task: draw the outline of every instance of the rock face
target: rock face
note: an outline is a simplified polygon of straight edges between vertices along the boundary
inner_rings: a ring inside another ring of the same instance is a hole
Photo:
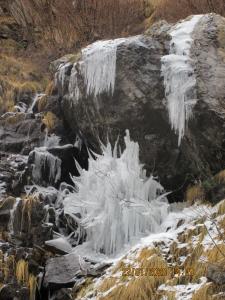
[[[80,130],[83,136],[95,150],[99,149],[98,137],[105,142],[107,134],[114,143],[118,135],[123,136],[126,129],[130,130],[131,138],[139,142],[141,159],[149,172],[159,176],[161,182],[166,189],[175,191],[170,195],[171,200],[177,200],[185,186],[196,179],[201,179],[215,173],[223,168],[225,161],[225,156],[223,150],[225,137],[224,133],[225,91],[225,19],[218,15],[210,14],[202,17],[191,34],[190,58],[196,81],[194,89],[198,102],[192,107],[192,116],[185,128],[185,133],[180,146],[178,146],[178,136],[171,127],[167,107],[167,95],[164,86],[164,79],[162,75],[162,57],[169,54],[174,45],[170,43],[171,38],[170,33],[174,27],[164,22],[154,25],[145,35],[127,39],[123,42],[118,41],[116,49],[116,69],[113,68],[112,60],[107,55],[106,47],[110,47],[111,54],[115,55],[115,50],[111,44],[100,45],[103,57],[95,56],[95,63],[89,63],[94,47],[83,50],[82,57],[74,64],[68,61],[61,64],[57,76],[58,97],[62,107],[65,119],[75,134]],[[105,63],[105,68],[99,69],[98,63]],[[115,83],[110,77],[115,71]],[[98,76],[105,78],[106,85]],[[187,91],[186,97],[194,93]],[[194,76],[190,72],[189,76]]]
[[[9,113],[11,112],[5,114],[0,117],[0,151],[12,153],[19,153],[27,155],[35,146],[39,146],[44,139],[44,133],[41,129],[42,123],[40,118],[35,118],[33,114],[19,113]]]

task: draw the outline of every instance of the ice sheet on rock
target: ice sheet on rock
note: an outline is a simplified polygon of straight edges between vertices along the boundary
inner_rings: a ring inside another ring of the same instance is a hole
[[[81,59],[77,62],[75,62],[71,71],[68,88],[68,91],[71,102],[73,101],[77,102],[80,98],[82,94],[83,88],[79,86],[79,80],[84,81],[85,92],[86,96],[93,96],[95,100],[95,98],[99,95],[103,93],[112,94],[114,93],[116,73],[117,51],[118,46],[125,43],[130,43],[134,42],[144,47],[145,46],[143,41],[141,41],[140,36],[134,36],[136,37],[122,38],[111,40],[104,40],[98,41],[88,46],[82,50],[82,54]],[[60,66],[56,76],[56,80],[61,82],[61,86],[64,87],[66,69],[70,63],[65,63]]]
[[[54,134],[48,135],[48,134],[47,130],[46,133],[44,143],[44,147],[49,148],[50,148],[54,147],[59,146],[60,140],[61,140],[60,137]]]
[[[164,78],[165,93],[167,100],[167,105],[171,127],[178,136],[178,145],[180,145],[185,132],[185,128],[186,124],[192,115],[192,110],[197,101],[197,97],[195,89],[196,81],[196,77],[194,73],[193,62],[190,56],[190,51],[192,44],[192,33],[195,27],[202,17],[202,15],[195,15],[190,20],[184,21],[173,27],[170,33],[172,38],[170,44],[170,54],[161,58],[162,66],[162,74]]]
[[[37,183],[38,184],[42,182],[44,178],[43,177],[44,173],[48,174],[48,180],[50,184],[52,183],[56,183],[60,180],[61,176],[61,159],[53,155],[47,151],[45,147],[40,147],[42,148],[36,148],[33,152],[34,158],[34,162],[32,168],[32,176],[36,184]]]
[[[161,223],[167,215],[168,205],[166,198],[163,194],[163,188],[153,177],[147,178],[139,161],[139,145],[131,140],[127,131],[125,139],[126,148],[120,157],[117,156],[117,145],[114,150],[109,143],[105,146],[102,145],[103,154],[98,156],[96,160],[89,158],[89,171],[81,170],[81,176],[78,178],[74,177],[73,181],[78,190],[78,193],[71,193],[64,201],[64,213],[71,216],[87,234],[87,242],[90,242],[92,250],[110,255],[117,253],[127,244],[131,243],[138,239],[151,233],[159,231]]]
[[[72,250],[72,248],[70,244],[67,240],[66,238],[60,237],[59,238],[51,240],[45,242],[46,245],[57,249],[65,253],[70,253]]]

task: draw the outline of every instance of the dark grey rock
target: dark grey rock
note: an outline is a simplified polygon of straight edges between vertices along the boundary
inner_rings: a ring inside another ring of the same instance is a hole
[[[46,266],[46,271],[44,281],[45,285],[50,287],[50,288],[54,286],[54,287],[58,286],[59,287],[72,287],[76,280],[76,276],[82,272],[83,271],[81,265],[79,256],[73,253],[66,255],[49,259]]]
[[[0,117],[0,151],[12,153],[20,153],[26,155],[36,146],[36,147],[41,145],[44,139],[44,134],[42,131],[42,124],[41,120],[34,118],[33,114],[17,113],[7,113]]]
[[[213,265],[209,265],[207,269],[207,272],[206,276],[209,280],[214,282],[215,283],[219,285],[221,285],[225,284],[225,271],[223,267],[221,266]]]

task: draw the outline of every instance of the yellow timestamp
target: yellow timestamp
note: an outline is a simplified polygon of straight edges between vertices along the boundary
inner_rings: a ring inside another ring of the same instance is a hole
[[[192,269],[191,268],[187,268],[183,269],[179,267],[159,268],[139,268],[126,267],[122,268],[122,276],[151,276],[158,277],[165,276],[163,277],[174,275],[174,277],[177,273],[177,275],[184,274],[187,276],[193,276],[194,273]]]

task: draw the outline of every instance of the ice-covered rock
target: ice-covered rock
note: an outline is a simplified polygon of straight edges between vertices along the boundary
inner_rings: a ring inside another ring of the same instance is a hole
[[[166,189],[175,191],[169,196],[172,202],[179,200],[186,186],[197,178],[203,178],[220,170],[225,163],[225,157],[223,152],[225,136],[224,131],[224,103],[225,87],[224,83],[225,73],[224,18],[214,14],[209,14],[201,17],[197,16],[191,17],[175,25],[162,22],[153,25],[146,33],[133,40],[129,38],[129,42],[124,42],[117,46],[114,93],[108,92],[104,88],[113,86],[104,82],[107,76],[95,82],[90,80],[89,90],[98,94],[96,102],[96,96],[87,94],[86,82],[78,69],[84,64],[82,58],[77,60],[76,76],[77,80],[70,88],[74,93],[71,100],[68,85],[73,76],[71,72],[74,64],[67,68],[63,92],[58,84],[59,93],[58,98],[62,103],[65,118],[75,135],[80,131],[95,151],[100,151],[99,138],[105,142],[108,135],[113,143],[126,129],[130,130],[131,137],[139,143],[141,159],[150,174],[153,170],[155,175],[159,176],[161,182]],[[166,69],[166,91],[162,74],[162,67]],[[93,78],[94,70],[94,63],[87,78]],[[99,74],[103,66],[95,66],[95,71]],[[99,93],[100,89],[96,83],[101,81],[103,93]],[[79,88],[79,101],[77,101],[76,88]],[[88,48],[97,51],[97,47],[92,45]],[[123,141],[120,137],[120,144],[123,145]],[[179,137],[180,147],[177,146]],[[164,66],[162,60],[166,60]]]

